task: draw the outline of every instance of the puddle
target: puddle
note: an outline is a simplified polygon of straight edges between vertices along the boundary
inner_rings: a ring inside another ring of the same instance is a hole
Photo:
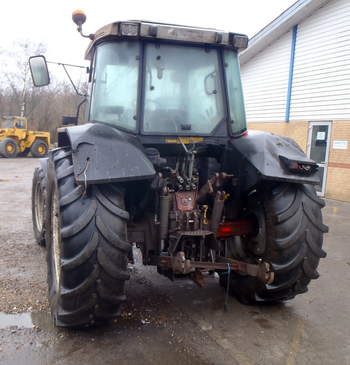
[[[27,328],[32,328],[33,324],[31,313],[27,313],[9,314],[1,312],[0,313],[0,329],[5,329],[10,327]]]
[[[8,314],[0,311],[0,330],[2,329],[26,328],[34,328],[51,332],[55,330],[53,323],[51,313],[44,311],[38,312],[29,312],[14,314]]]

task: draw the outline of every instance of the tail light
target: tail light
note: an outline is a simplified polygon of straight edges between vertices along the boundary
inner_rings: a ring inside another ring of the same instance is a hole
[[[254,228],[252,222],[248,220],[237,220],[239,221],[225,222],[220,224],[218,229],[217,236],[219,238],[228,238],[233,236],[237,236],[246,235],[252,233],[253,233]]]

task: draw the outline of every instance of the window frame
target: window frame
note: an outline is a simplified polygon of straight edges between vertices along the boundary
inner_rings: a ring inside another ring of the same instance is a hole
[[[98,43],[95,48],[92,62],[93,66],[91,82],[92,82],[91,89],[88,118],[91,123],[100,123],[108,125],[128,133],[146,136],[177,136],[184,137],[188,136],[209,137],[213,136],[218,137],[225,137],[229,136],[238,137],[246,132],[247,128],[237,133],[233,133],[232,126],[232,118],[230,114],[230,110],[227,80],[225,69],[224,49],[234,52],[233,48],[226,47],[191,43],[175,42],[160,40],[154,40],[138,39],[132,40],[125,38],[119,38],[104,40]],[[155,44],[178,45],[185,47],[193,47],[213,49],[216,50],[218,57],[220,81],[221,82],[223,101],[223,117],[209,134],[185,132],[184,134],[175,133],[153,132],[147,132],[143,130],[145,102],[146,68],[146,44]],[[95,76],[98,53],[98,48],[105,44],[118,43],[118,42],[128,41],[132,41],[140,43],[140,55],[138,71],[138,88],[136,98],[136,125],[135,129],[130,129],[117,125],[103,121],[91,120],[91,110],[95,85]],[[225,123],[225,127],[221,126]]]
[[[247,124],[245,107],[244,98],[243,87],[241,77],[240,69],[239,67],[240,86],[242,95],[243,107],[244,114],[245,118],[245,123],[244,128],[241,129],[236,132],[233,131],[233,127],[235,122],[232,115],[231,116],[230,98],[228,85],[227,78],[227,74],[225,64],[225,57],[224,52],[227,51],[234,52],[234,50],[233,49],[223,48],[221,52],[223,70],[225,82],[226,100],[227,105],[228,109],[228,114],[229,118],[227,121],[228,125],[229,135],[235,137],[239,137],[246,133],[247,129]],[[239,56],[237,50],[236,53],[237,60],[239,66]]]
[[[202,137],[217,136],[217,131],[224,122],[229,120],[228,115],[228,103],[227,96],[226,83],[224,79],[223,61],[223,57],[222,50],[218,47],[211,46],[207,46],[204,48],[214,49],[217,53],[218,58],[219,74],[221,86],[221,90],[223,99],[223,114],[222,118],[218,121],[216,125],[210,133],[202,133],[186,131],[185,130],[183,134],[179,133],[175,133],[153,132],[155,131],[149,132],[145,131],[143,127],[144,123],[144,119],[145,99],[146,89],[145,91],[147,73],[146,72],[146,44],[152,44],[179,45],[185,47],[195,47],[204,49],[203,45],[174,42],[170,42],[158,40],[156,41],[144,41],[144,46],[142,56],[143,65],[142,84],[142,98],[140,106],[140,134],[147,136],[178,136],[183,137],[190,136],[188,137],[197,136]],[[227,136],[227,127],[226,129],[226,133],[218,136]]]
[[[89,100],[89,105],[88,118],[89,122],[94,123],[99,123],[111,126],[125,132],[136,134],[139,133],[139,122],[138,117],[140,105],[140,82],[142,82],[141,78],[142,74],[142,67],[143,59],[142,55],[143,51],[143,45],[141,41],[140,47],[140,50],[138,70],[138,81],[137,79],[138,89],[136,95],[136,105],[135,114],[136,118],[135,123],[135,128],[131,129],[118,125],[109,122],[96,120],[91,119],[91,111],[93,102],[93,98],[95,86],[95,77],[98,54],[98,48],[106,44],[120,43],[124,41],[131,41],[128,39],[119,39],[117,40],[113,39],[111,40],[106,40],[98,43],[95,48],[92,62],[93,66],[91,82],[91,90]],[[138,40],[135,40],[136,43],[140,43]]]

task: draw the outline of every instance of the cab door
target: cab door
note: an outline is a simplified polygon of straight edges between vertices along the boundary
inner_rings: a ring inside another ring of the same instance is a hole
[[[318,173],[320,181],[319,185],[316,185],[316,189],[319,196],[324,196],[326,190],[327,174],[328,166],[329,150],[331,131],[331,122],[310,122],[309,128],[308,145],[308,157],[315,161],[318,165]]]

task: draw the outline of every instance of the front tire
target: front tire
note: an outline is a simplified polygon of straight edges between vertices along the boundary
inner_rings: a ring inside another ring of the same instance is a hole
[[[16,158],[19,152],[19,146],[17,142],[13,139],[11,138],[7,138],[0,142],[0,155],[1,155],[6,158]]]
[[[126,222],[129,214],[124,210],[124,199],[122,187],[117,184],[109,184],[88,186],[86,192],[84,187],[76,184],[74,177],[71,151],[60,149],[53,154],[55,169],[52,179],[53,187],[50,196],[50,205],[47,260],[48,268],[49,299],[52,313],[56,326],[75,327],[94,325],[119,316],[119,307],[126,298],[124,288],[125,281],[129,279],[129,273],[127,269],[128,255],[131,250],[131,246],[126,240]]]
[[[249,260],[260,259],[270,264],[275,274],[273,284],[262,284],[256,278],[240,275],[235,273],[231,274],[230,287],[230,293],[243,303],[248,304],[267,302],[278,302],[293,299],[297,294],[305,293],[311,280],[319,277],[317,270],[320,258],[324,258],[326,254],[322,248],[324,233],[328,232],[328,227],[323,224],[321,210],[325,205],[323,201],[317,197],[315,188],[310,185],[280,183],[260,196],[254,196],[253,213],[260,205],[265,225],[263,237],[259,238],[265,240],[266,248],[264,253],[258,256],[250,251]],[[220,284],[226,288],[227,283],[226,274],[220,273]],[[257,237],[245,241],[245,247],[251,247]]]
[[[38,140],[34,142],[30,150],[31,153],[33,157],[40,158],[47,156],[48,150],[48,146],[46,142],[39,140]]]

